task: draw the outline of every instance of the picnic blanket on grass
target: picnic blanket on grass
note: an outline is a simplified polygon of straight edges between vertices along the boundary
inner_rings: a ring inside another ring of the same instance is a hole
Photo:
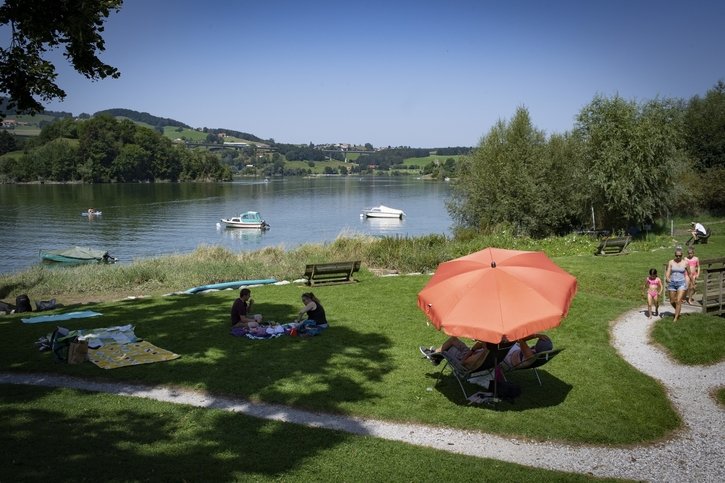
[[[105,344],[101,347],[95,350],[89,350],[87,359],[102,369],[111,369],[129,366],[136,365],[167,361],[176,359],[181,356],[174,353],[157,347],[146,341],[139,341],[125,344],[113,343]]]
[[[100,316],[103,314],[93,311],[81,311],[77,312],[71,312],[60,314],[38,316],[20,319],[23,323],[30,324],[61,321],[80,318]]]
[[[244,337],[253,340],[263,340],[285,336],[293,336],[308,337],[317,335],[327,328],[327,324],[318,326],[311,321],[306,321],[302,323],[293,322],[284,324],[274,324],[270,326],[262,326],[263,331],[249,329],[241,327],[232,328],[230,332],[231,336]]]
[[[127,324],[127,325],[102,328],[88,329],[80,329],[77,331],[79,340],[86,340],[88,343],[88,347],[92,349],[100,347],[104,345],[113,343],[120,344],[126,344],[136,342],[140,340],[135,334],[133,324]]]

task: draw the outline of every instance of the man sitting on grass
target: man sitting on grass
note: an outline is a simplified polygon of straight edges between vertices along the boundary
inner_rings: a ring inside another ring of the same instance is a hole
[[[241,288],[239,297],[234,302],[231,311],[231,320],[232,328],[253,328],[258,327],[262,319],[262,315],[258,314],[252,316],[247,315],[251,309],[253,302],[251,298],[251,290],[247,288]]]

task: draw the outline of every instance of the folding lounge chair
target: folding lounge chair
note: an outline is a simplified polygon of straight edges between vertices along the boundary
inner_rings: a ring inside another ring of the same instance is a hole
[[[446,361],[439,373],[437,384],[439,383],[446,368],[451,368],[452,373],[458,382],[465,398],[470,399],[465,389],[464,382],[475,384],[488,388],[490,380],[495,380],[495,369],[504,358],[513,344],[509,343],[493,344],[487,343],[488,354],[479,366],[473,369],[468,369],[455,357],[445,352],[439,354]]]
[[[524,370],[533,369],[535,375],[540,385],[543,385],[537,370],[540,367],[545,364],[562,351],[564,349],[558,349],[554,350],[544,351],[536,353],[534,357],[523,361],[519,364],[512,367],[503,367],[504,371],[503,370],[504,378],[507,372],[521,371]]]

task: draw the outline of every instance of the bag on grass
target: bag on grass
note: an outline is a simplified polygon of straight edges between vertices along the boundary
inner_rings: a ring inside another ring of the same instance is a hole
[[[87,341],[83,340],[78,340],[76,338],[69,344],[68,351],[68,356],[67,360],[68,364],[79,364],[85,362],[88,352],[88,345]]]
[[[32,312],[32,307],[29,298],[27,294],[23,294],[16,297],[16,313],[28,312]]]
[[[491,392],[495,392],[498,398],[512,402],[521,394],[521,389],[519,385],[506,381],[490,381],[488,390]]]
[[[11,313],[15,310],[15,306],[11,304],[0,301],[0,312],[7,314]]]
[[[36,302],[36,311],[40,311],[51,310],[55,308],[56,308],[56,299],[52,299],[48,301],[40,301]]]

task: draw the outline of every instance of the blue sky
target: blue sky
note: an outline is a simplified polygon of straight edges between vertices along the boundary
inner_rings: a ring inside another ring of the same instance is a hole
[[[470,1],[455,0],[334,2],[318,1],[126,0],[120,12],[112,14],[106,24],[104,61],[120,69],[122,78],[91,82],[71,70],[57,53],[60,86],[68,93],[65,101],[48,104],[47,109],[92,113],[103,109],[123,107],[175,119],[196,127],[224,127],[288,143],[332,142],[421,147],[476,145],[498,119],[510,119],[519,105],[528,108],[535,126],[549,134],[571,130],[578,112],[598,94],[641,101],[661,97],[687,98],[703,94],[725,75],[725,2],[721,1]]]

